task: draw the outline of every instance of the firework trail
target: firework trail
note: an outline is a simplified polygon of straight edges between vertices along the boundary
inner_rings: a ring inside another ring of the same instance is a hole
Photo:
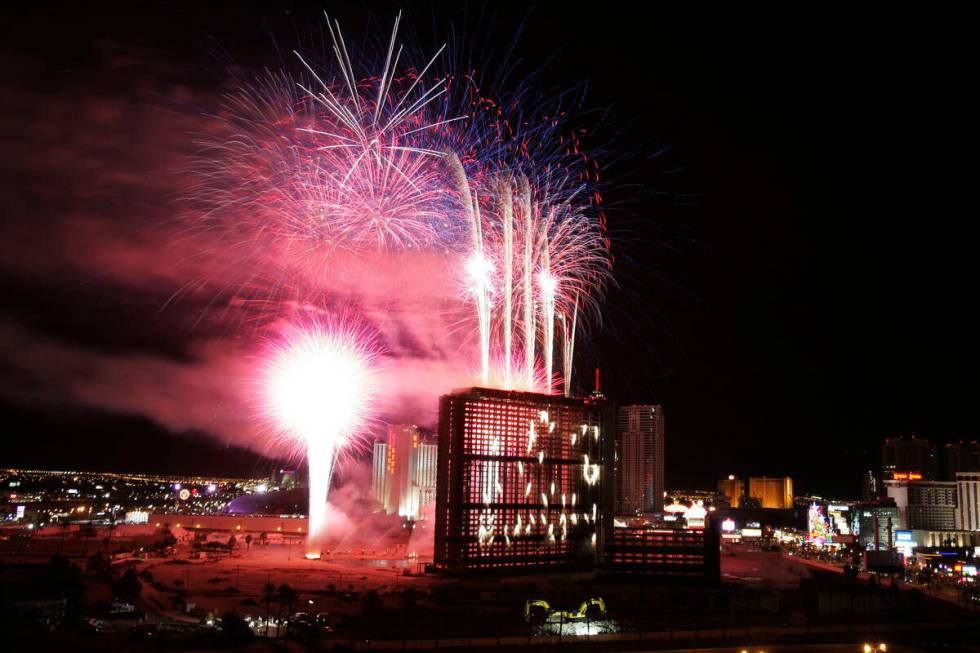
[[[533,274],[534,234],[534,226],[532,218],[531,199],[531,193],[526,176],[522,175],[520,179],[520,194],[524,228],[523,291],[523,303],[525,360],[527,367],[527,381],[529,385],[533,382],[533,366],[536,336],[533,288],[532,281]]]
[[[325,534],[327,502],[332,474],[337,460],[365,430],[378,384],[377,363],[381,352],[371,337],[345,317],[330,323],[317,321],[308,326],[293,326],[270,348],[263,378],[265,412],[275,429],[294,448],[305,452],[309,471],[309,516],[307,557],[318,558]]]
[[[503,234],[503,253],[504,265],[503,278],[504,282],[503,295],[503,325],[505,376],[505,387],[512,387],[512,365],[513,361],[512,342],[512,331],[513,311],[512,307],[513,291],[513,196],[512,181],[510,175],[505,173],[500,180],[500,205]]]
[[[480,346],[481,380],[484,385],[489,385],[490,361],[490,295],[493,271],[492,264],[484,254],[483,228],[479,203],[476,197],[471,193],[469,180],[465,170],[457,154],[450,152],[446,157],[453,182],[459,193],[459,201],[462,205],[469,227],[471,252],[465,264],[469,290],[473,296],[476,308]]]

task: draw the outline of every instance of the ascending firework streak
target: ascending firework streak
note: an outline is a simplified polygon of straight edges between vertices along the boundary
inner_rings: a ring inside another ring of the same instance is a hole
[[[518,386],[550,392],[554,386],[555,368],[556,330],[560,329],[562,348],[559,360],[562,370],[561,380],[565,394],[570,392],[575,339],[582,302],[600,290],[609,268],[600,229],[573,206],[574,194],[556,205],[532,200],[532,189],[524,176],[514,177],[508,173],[501,174],[492,188],[496,195],[496,211],[481,213],[479,203],[470,196],[470,184],[458,159],[450,155],[454,177],[470,228],[470,253],[467,260],[468,288],[474,297],[479,325],[482,379],[495,378],[505,389]],[[498,323],[503,342],[503,373],[499,378],[489,370],[494,328]],[[522,333],[524,350],[523,360],[514,355],[514,332]],[[492,315],[493,301],[498,291],[502,298],[500,315]],[[543,381],[537,378],[536,354],[539,342]],[[513,303],[519,294],[522,311],[514,311]],[[514,374],[523,364],[522,374]]]
[[[563,328],[563,355],[562,359],[563,367],[563,390],[566,397],[570,396],[571,388],[571,380],[573,365],[575,335],[577,323],[578,311],[578,297],[576,296],[573,303],[571,318],[563,313],[559,316],[562,322]]]
[[[526,175],[520,175],[519,186],[524,227],[524,248],[523,287],[525,363],[527,376],[527,383],[529,388],[533,387],[534,379],[533,363],[535,354],[535,345],[536,337],[534,304],[532,287],[534,240],[534,224],[532,216],[532,201],[530,188]]]
[[[553,386],[554,325],[555,317],[555,297],[557,290],[557,281],[551,273],[549,241],[547,232],[542,234],[541,269],[539,276],[540,299],[543,311],[542,330],[544,350],[543,349],[546,385],[546,392],[550,394]]]
[[[309,472],[309,517],[307,541],[307,558],[319,558],[326,529],[327,502],[332,475],[337,459],[365,427],[376,386],[376,362],[381,352],[364,331],[342,319],[331,325],[315,323],[310,328],[292,327],[282,340],[272,346],[264,376],[264,401],[267,415],[276,430],[296,449],[305,450]]]
[[[512,388],[512,328],[513,312],[512,308],[513,262],[513,193],[511,176],[505,172],[500,181],[500,207],[503,229],[504,286],[503,295],[504,305],[503,314],[505,381],[505,388]]]
[[[489,384],[490,352],[490,304],[491,278],[493,270],[491,263],[484,254],[484,245],[481,216],[478,202],[471,192],[468,177],[456,153],[445,153],[454,183],[458,190],[462,207],[468,223],[471,236],[471,254],[466,263],[467,273],[477,312],[481,360],[481,378],[484,385]]]

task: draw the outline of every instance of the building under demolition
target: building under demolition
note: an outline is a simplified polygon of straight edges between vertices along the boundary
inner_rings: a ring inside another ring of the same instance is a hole
[[[470,387],[442,397],[440,407],[438,469],[436,505],[435,566],[443,571],[513,570],[553,568],[592,568],[596,563],[613,498],[613,485],[604,478],[605,462],[612,452],[614,416],[608,404],[558,396]]]

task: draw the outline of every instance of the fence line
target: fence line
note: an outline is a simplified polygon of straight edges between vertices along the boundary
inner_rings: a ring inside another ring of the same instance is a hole
[[[587,635],[502,636],[496,637],[425,639],[415,640],[328,640],[324,642],[325,648],[345,647],[356,651],[413,650],[475,648],[479,647],[536,646],[564,643],[696,640],[714,641],[739,638],[856,633],[868,634],[877,632],[927,629],[948,629],[960,627],[955,623],[897,623],[893,624],[843,624],[715,629],[644,631]]]

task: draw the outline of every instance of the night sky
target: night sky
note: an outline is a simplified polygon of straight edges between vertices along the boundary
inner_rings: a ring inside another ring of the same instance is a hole
[[[580,379],[600,365],[606,392],[617,400],[663,402],[667,415],[667,487],[708,487],[727,473],[795,476],[799,492],[857,496],[859,469],[875,465],[883,437],[911,432],[938,442],[974,438],[977,359],[972,191],[975,110],[964,20],[940,25],[918,16],[831,14],[810,15],[641,13],[638,5],[539,3],[530,9],[420,2],[411,6],[410,26],[429,50],[439,46],[447,25],[492,44],[486,61],[498,61],[515,37],[518,74],[540,70],[544,87],[589,83],[586,105],[604,118],[593,140],[609,150],[607,203],[618,281],[607,300],[604,323],[581,348]],[[282,8],[214,9],[149,2],[98,8],[5,9],[0,46],[0,198],[4,213],[0,228],[0,408],[5,426],[0,465],[233,473],[264,471],[258,454],[243,451],[247,428],[231,397],[239,363],[215,342],[232,339],[236,323],[208,293],[185,292],[192,280],[174,272],[183,255],[153,229],[167,219],[183,183],[174,172],[226,84],[229,61],[247,68],[274,66],[325,6],[350,35],[386,33],[398,5],[372,2],[371,14],[347,2]]]

